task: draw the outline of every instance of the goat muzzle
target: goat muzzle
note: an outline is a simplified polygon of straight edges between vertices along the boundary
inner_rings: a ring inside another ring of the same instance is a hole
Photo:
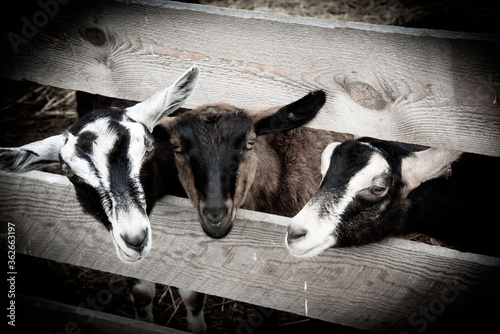
[[[218,206],[206,206],[199,211],[201,225],[206,234],[213,238],[222,238],[228,234],[231,230],[232,224],[234,217],[233,210],[231,206],[223,205]]]

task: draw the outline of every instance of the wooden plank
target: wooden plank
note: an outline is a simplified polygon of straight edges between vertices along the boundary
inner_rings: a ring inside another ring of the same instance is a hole
[[[153,229],[153,250],[145,259],[136,264],[127,265],[118,260],[108,234],[102,225],[82,212],[75,198],[73,187],[65,177],[38,172],[32,172],[24,175],[14,176],[0,175],[0,209],[1,233],[6,233],[6,221],[16,225],[16,252],[129,276],[137,277],[308,316],[376,332],[415,332],[423,328],[436,329],[444,327],[451,332],[474,323],[476,329],[492,325],[500,309],[500,259],[446,249],[398,239],[389,239],[384,242],[356,248],[330,249],[317,258],[298,260],[289,255],[284,246],[284,240],[287,218],[240,210],[231,234],[222,240],[215,240],[206,236],[197,221],[197,214],[186,199],[167,197],[161,200],[154,209],[151,218]]]
[[[199,86],[188,105],[224,101],[243,107],[256,108],[288,103],[315,88],[327,91],[327,104],[310,126],[331,130],[419,144],[500,156],[500,107],[497,99],[500,88],[500,36],[484,35],[381,26],[316,19],[150,0],[117,2],[108,0],[93,3],[73,1],[60,5],[56,14],[23,43],[9,42],[8,38],[3,39],[1,75],[15,79],[26,79],[42,83],[115,97],[141,100],[173,81],[187,68],[195,63],[203,70]],[[23,23],[20,19],[5,33],[23,37]]]
[[[153,324],[109,314],[94,310],[61,303],[35,297],[18,294],[16,297],[17,313],[16,330],[21,331],[25,330],[31,333],[67,333],[90,334],[134,334],[138,333],[145,334],[188,334],[186,332]]]

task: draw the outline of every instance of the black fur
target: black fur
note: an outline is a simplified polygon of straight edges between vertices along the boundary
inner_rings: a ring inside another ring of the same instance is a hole
[[[409,229],[436,237],[451,245],[464,250],[496,256],[500,256],[500,246],[496,233],[498,222],[498,214],[496,210],[499,200],[497,192],[500,187],[500,159],[467,153],[462,155],[460,159],[452,164],[452,176],[448,179],[441,177],[426,182],[409,194],[408,198],[412,204],[408,211],[407,218],[407,225]]]
[[[196,115],[187,115],[179,120],[175,126],[175,131],[179,137],[182,152],[178,152],[189,161],[194,178],[194,182],[198,197],[205,203],[204,213],[208,220],[218,222],[228,213],[225,204],[227,199],[235,197],[235,188],[239,163],[245,152],[247,133],[253,129],[253,125],[249,118],[243,113],[231,114],[216,113],[207,115],[205,119],[201,119]],[[206,232],[213,237],[218,238],[224,237],[230,230],[230,226],[223,229],[221,225],[213,230],[207,230],[207,225],[201,224]]]
[[[215,175],[221,175],[218,190],[225,196],[234,196],[234,187],[236,180],[236,174],[240,157],[246,145],[246,134],[253,129],[253,125],[245,114],[232,115],[228,114],[216,114],[205,122],[194,115],[181,119],[176,125],[176,131],[179,136],[183,150],[191,163],[198,195],[205,200],[207,196],[207,188],[210,188],[208,183],[213,181]]]
[[[308,94],[302,98],[292,103],[281,108],[278,112],[271,116],[263,119],[256,124],[255,129],[256,134],[260,135],[272,132],[288,130],[302,126],[314,118],[326,101],[326,94],[322,91],[315,91]]]
[[[328,206],[335,205],[337,199],[342,196],[344,188],[350,178],[365,165],[373,149],[358,142],[368,142],[386,157],[392,170],[392,177],[386,181],[390,189],[384,197],[374,202],[368,201],[358,196],[350,203],[343,215],[337,232],[338,246],[350,246],[364,244],[380,240],[385,237],[402,235],[412,232],[419,232],[439,239],[462,250],[498,256],[500,252],[497,238],[494,232],[496,219],[496,206],[498,202],[497,190],[500,186],[500,159],[465,153],[456,161],[452,163],[452,175],[448,180],[443,176],[425,182],[409,193],[407,199],[402,198],[400,189],[404,186],[401,173],[401,160],[412,152],[422,148],[406,147],[397,143],[366,138],[355,141],[348,141],[338,146],[333,153],[330,168],[315,199],[323,203],[322,210],[328,211]],[[386,208],[381,211],[382,203],[388,204]]]

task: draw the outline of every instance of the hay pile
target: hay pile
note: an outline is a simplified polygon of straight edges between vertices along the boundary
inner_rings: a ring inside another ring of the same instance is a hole
[[[252,10],[308,17],[312,17],[337,20],[364,22],[378,24],[393,24],[395,17],[399,17],[400,13],[403,9],[400,1],[379,1],[367,0],[335,1],[313,0],[277,0],[273,1],[263,0],[244,1],[242,0],[200,0],[200,3],[205,4],[230,8]]]
[[[64,131],[76,121],[78,116],[76,112],[76,96],[75,91],[40,85],[28,82],[16,82],[0,78],[0,86],[2,90],[2,97],[0,100],[0,146],[18,146],[56,134]]]

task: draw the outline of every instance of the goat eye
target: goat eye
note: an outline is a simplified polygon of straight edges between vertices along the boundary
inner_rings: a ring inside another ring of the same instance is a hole
[[[66,174],[66,177],[72,181],[75,182],[82,182],[82,179],[72,171],[68,171]]]
[[[178,145],[174,145],[172,146],[174,151],[175,152],[179,154],[182,154],[184,152],[182,148],[183,147],[181,147]]]
[[[152,145],[148,146],[147,145],[146,151],[147,153],[151,153],[154,149],[154,146]]]
[[[372,194],[376,196],[380,196],[384,194],[387,188],[383,187],[376,186],[372,186],[368,188],[368,191]]]
[[[250,150],[253,149],[255,142],[254,140],[248,140],[245,147],[246,150]]]

